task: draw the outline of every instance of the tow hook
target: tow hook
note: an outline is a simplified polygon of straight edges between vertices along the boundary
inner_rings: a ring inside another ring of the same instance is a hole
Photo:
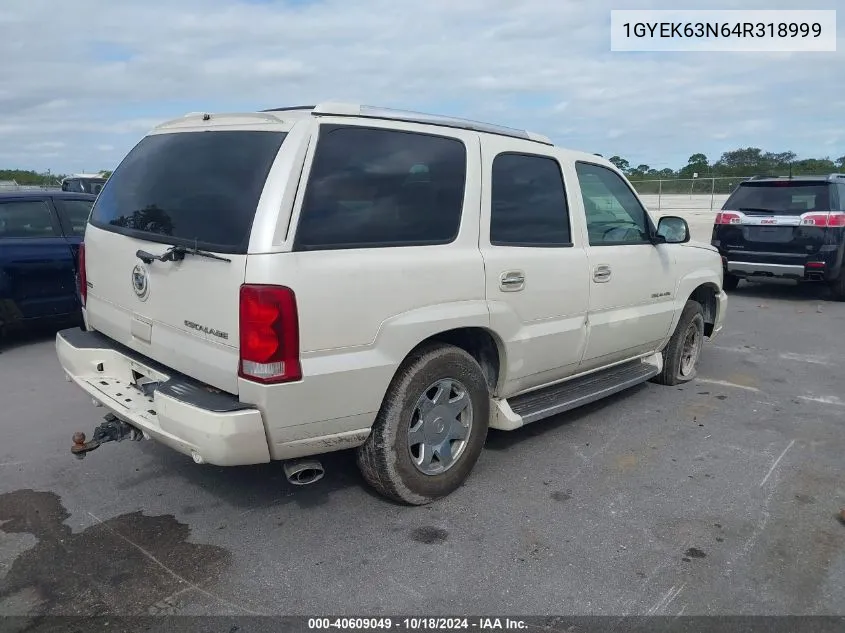
[[[104,416],[105,421],[95,428],[92,439],[86,442],[85,433],[79,432],[73,433],[71,452],[79,459],[83,459],[86,453],[94,450],[105,443],[114,441],[119,442],[127,438],[133,441],[143,440],[143,432],[120,420],[111,413]]]

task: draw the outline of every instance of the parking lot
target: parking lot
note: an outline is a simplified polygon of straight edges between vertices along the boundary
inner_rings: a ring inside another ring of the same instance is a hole
[[[731,296],[724,335],[706,346],[696,381],[677,388],[646,384],[589,407],[509,433],[491,431],[483,454],[467,485],[446,499],[419,509],[397,506],[370,492],[357,472],[352,453],[338,453],[325,458],[326,478],[309,488],[290,487],[279,464],[231,469],[195,465],[190,459],[151,442],[106,445],[79,462],[69,452],[73,431],[91,431],[102,415],[76,387],[62,379],[50,331],[20,337],[0,353],[0,417],[5,438],[0,453],[0,613],[361,614],[845,614],[845,529],[836,516],[845,503],[843,393],[845,305],[828,301],[822,289],[781,284],[741,285]],[[708,240],[712,213],[689,211],[694,237]]]

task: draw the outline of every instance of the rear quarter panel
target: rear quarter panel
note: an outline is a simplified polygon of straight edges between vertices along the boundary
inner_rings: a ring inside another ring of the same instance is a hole
[[[479,141],[476,133],[453,130],[449,134],[464,141],[467,148],[467,180],[461,224],[457,238],[448,245],[369,248],[290,252],[305,187],[299,186],[290,221],[291,231],[266,231],[284,242],[272,248],[289,252],[250,253],[247,262],[245,283],[283,285],[293,289],[297,298],[303,379],[296,383],[265,387],[242,379],[237,390],[242,401],[256,404],[264,413],[273,456],[279,454],[279,444],[313,436],[370,428],[392,378],[406,355],[424,339],[447,330],[466,326],[489,327],[490,320],[485,295],[485,272],[478,244],[481,171]],[[306,179],[315,144],[312,140],[301,180]],[[288,223],[284,212],[279,223]]]

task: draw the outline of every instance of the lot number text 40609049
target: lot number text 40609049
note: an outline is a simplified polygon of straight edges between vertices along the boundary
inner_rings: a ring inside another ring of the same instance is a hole
[[[519,619],[487,617],[474,618],[424,617],[382,618],[308,618],[308,630],[328,630],[333,629],[367,631],[389,630],[406,631],[417,631],[426,630],[437,631],[460,630],[490,631],[503,630],[520,630],[529,628],[527,623]]]

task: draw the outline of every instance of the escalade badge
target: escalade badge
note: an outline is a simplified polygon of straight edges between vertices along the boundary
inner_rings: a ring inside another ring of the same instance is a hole
[[[135,265],[132,271],[131,280],[133,289],[137,297],[142,301],[146,300],[149,294],[149,283],[148,274],[146,268],[143,264],[140,263]]]
[[[184,320],[184,325],[189,328],[194,330],[200,332],[226,340],[228,340],[228,333],[203,325],[188,320]]]

